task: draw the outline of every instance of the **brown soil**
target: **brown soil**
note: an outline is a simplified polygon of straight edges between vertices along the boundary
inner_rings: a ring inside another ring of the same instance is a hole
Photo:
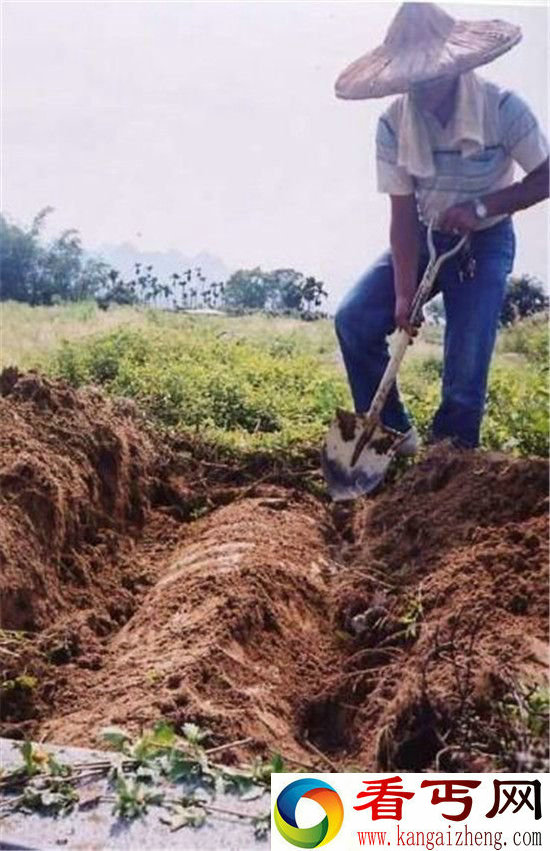
[[[548,584],[546,547],[547,473],[545,461],[435,448],[377,497],[338,507],[308,492],[300,476],[282,475],[265,464],[247,474],[173,442],[169,446],[148,430],[131,404],[110,402],[94,390],[76,392],[61,383],[7,369],[0,377],[2,628],[26,632],[24,636],[2,633],[3,734],[95,746],[99,729],[112,723],[135,731],[163,717],[178,725],[193,720],[209,730],[212,745],[248,738],[249,742],[224,752],[229,760],[277,751],[306,766],[421,770],[435,765],[446,770],[503,770],[538,765],[543,756],[516,719],[526,712],[525,689],[545,682],[547,670]]]

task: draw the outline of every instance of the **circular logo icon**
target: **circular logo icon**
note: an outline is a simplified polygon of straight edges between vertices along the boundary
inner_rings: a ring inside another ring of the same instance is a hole
[[[301,848],[317,848],[330,842],[337,834],[342,826],[344,814],[342,802],[337,792],[328,784],[320,780],[304,778],[292,782],[283,789],[278,796],[274,809],[274,820],[280,834],[290,843]],[[295,814],[297,804],[302,797],[308,798],[317,802],[325,810],[325,817],[316,825],[306,828],[299,828],[296,822]]]

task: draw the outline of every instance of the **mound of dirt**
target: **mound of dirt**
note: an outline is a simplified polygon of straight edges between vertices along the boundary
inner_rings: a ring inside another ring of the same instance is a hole
[[[385,570],[393,574],[397,571],[412,569],[426,573],[448,549],[463,545],[474,545],[490,527],[506,528],[509,523],[521,523],[531,517],[545,515],[548,508],[548,466],[543,459],[514,459],[502,454],[481,452],[460,452],[443,445],[434,448],[391,489],[384,492],[373,504],[365,503],[366,517],[358,513],[355,524],[356,539],[359,544],[364,540],[372,557],[381,561]]]
[[[292,755],[297,708],[333,676],[339,662],[331,634],[328,586],[334,570],[323,535],[316,501],[273,488],[264,490],[261,496],[240,500],[195,523],[182,546],[174,551],[162,577],[144,598],[141,606],[113,640],[102,671],[86,691],[86,700],[75,694],[75,712],[67,705],[65,717],[43,728],[54,741],[60,737],[76,742],[107,722],[124,726],[146,724],[155,716],[167,717],[178,724],[192,718],[215,733],[215,742],[250,737],[257,743],[288,743]]]
[[[0,377],[0,491],[2,502],[2,523],[0,529],[0,562],[2,566],[0,591],[1,621],[3,629],[35,631],[49,626],[69,611],[86,609],[116,626],[129,609],[132,573],[112,570],[112,557],[124,536],[127,544],[142,529],[149,502],[149,488],[155,455],[149,438],[133,418],[130,404],[115,406],[94,390],[75,392],[68,386],[31,373],[23,375],[9,368]]]
[[[362,738],[359,759],[390,769],[420,770],[431,765],[438,754],[440,766],[457,770],[488,765],[486,753],[472,762],[473,741],[489,740],[503,699],[515,690],[546,682],[548,666],[547,464],[539,459],[516,460],[483,452],[462,452],[438,446],[376,502],[362,506],[350,520],[351,531],[346,557],[351,569],[338,592],[340,625],[355,627],[357,652],[345,665],[371,685],[368,701],[358,712],[354,723],[371,732]]]
[[[258,467],[256,483],[244,478],[242,469],[163,444],[146,430],[131,406],[111,403],[95,391],[77,391],[33,374],[4,373],[0,378],[0,441],[4,528],[1,539],[6,627],[33,631],[14,651],[15,633],[4,646],[9,664],[3,667],[5,734],[42,736],[58,743],[97,745],[100,728],[113,723],[135,732],[162,717],[178,725],[190,720],[209,730],[211,745],[247,740],[222,754],[228,761],[278,751],[292,762],[316,768],[355,766],[378,769],[531,770],[543,758],[516,720],[530,715],[529,691],[545,681],[548,616],[548,583],[546,550],[547,470],[543,461],[437,447],[377,497],[342,507],[310,494],[299,478]]]

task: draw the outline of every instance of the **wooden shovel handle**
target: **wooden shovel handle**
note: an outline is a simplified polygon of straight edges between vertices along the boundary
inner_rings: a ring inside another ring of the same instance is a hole
[[[418,287],[411,306],[409,320],[412,325],[416,324],[420,318],[422,309],[431,293],[440,268],[445,261],[460,251],[468,237],[464,235],[455,246],[445,253],[436,258],[432,235],[432,225],[428,232],[428,239],[430,251],[430,260],[427,266],[421,282]],[[394,350],[374,397],[367,415],[368,420],[376,420],[379,416],[395,379],[409,343],[412,338],[403,328],[398,331]]]

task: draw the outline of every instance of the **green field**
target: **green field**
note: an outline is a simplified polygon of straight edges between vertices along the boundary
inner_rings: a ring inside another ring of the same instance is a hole
[[[260,449],[293,456],[318,444],[337,406],[350,406],[350,398],[332,324],[329,320],[307,322],[286,318],[261,316],[225,317],[167,313],[159,310],[125,307],[101,311],[92,303],[36,308],[9,302],[3,304],[1,364],[38,369],[71,382],[75,386],[92,383],[101,385],[108,393],[132,398],[157,425],[196,434],[228,451],[242,453]],[[548,443],[547,327],[545,318],[527,320],[501,333],[491,371],[486,415],[483,428],[483,447],[524,455],[547,455]],[[400,386],[421,434],[425,435],[439,399],[441,366],[441,329],[426,325],[408,354],[402,370]]]

